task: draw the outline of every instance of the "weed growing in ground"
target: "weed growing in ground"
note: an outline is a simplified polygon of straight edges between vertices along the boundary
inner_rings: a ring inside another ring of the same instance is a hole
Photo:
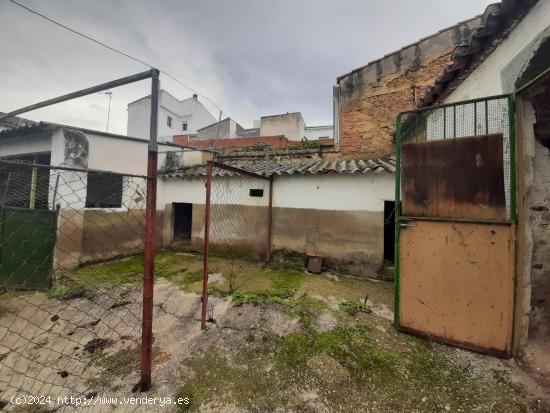
[[[48,295],[50,298],[63,299],[67,299],[72,297],[75,295],[75,291],[69,286],[65,285],[61,285],[48,291]]]
[[[360,313],[370,313],[371,311],[366,302],[362,303],[358,301],[348,300],[341,302],[339,306],[342,311],[352,316],[354,316]]]

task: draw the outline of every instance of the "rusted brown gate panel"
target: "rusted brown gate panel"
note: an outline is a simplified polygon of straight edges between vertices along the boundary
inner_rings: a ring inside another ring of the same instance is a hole
[[[503,134],[492,134],[456,139],[438,140],[404,144],[401,148],[402,194],[403,216],[422,217],[441,217],[452,218],[506,220],[503,156]]]
[[[514,226],[509,224],[463,223],[424,220],[416,220],[401,230],[400,271],[400,329],[464,347],[501,356],[508,356],[511,350],[514,278]]]

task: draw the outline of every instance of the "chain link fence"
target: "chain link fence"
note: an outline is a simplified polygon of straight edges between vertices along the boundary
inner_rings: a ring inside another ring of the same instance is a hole
[[[130,381],[139,382],[145,213],[147,177],[142,176],[40,165],[0,160],[0,402],[5,406],[12,396],[47,395],[51,397],[75,396],[90,398],[106,393],[121,368]]]
[[[272,190],[272,178],[216,162],[209,162],[207,170],[205,217],[202,317],[201,328],[205,329],[209,318],[208,296],[209,258],[213,255],[220,255],[230,261],[229,273],[224,275],[231,285],[232,280],[240,270],[239,265],[242,259],[257,261],[269,261],[271,257]]]

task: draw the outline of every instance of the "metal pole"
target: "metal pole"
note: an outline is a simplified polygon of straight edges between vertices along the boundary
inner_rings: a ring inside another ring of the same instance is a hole
[[[59,171],[56,176],[55,186],[54,189],[52,203],[52,210],[56,208],[55,204],[57,196],[59,181],[60,176]]]
[[[151,382],[152,348],[153,336],[152,329],[153,307],[155,239],[156,212],[157,170],[158,144],[157,146],[158,112],[159,71],[153,68],[152,73],[151,110],[150,123],[150,140],[148,149],[147,184],[145,235],[144,268],[143,307],[142,330],[141,367],[141,379],[140,383],[141,391],[145,391],[150,388]]]
[[[395,237],[394,260],[395,271],[394,278],[394,319],[395,327],[399,329],[400,323],[400,232],[401,202],[400,184],[401,164],[400,156],[401,148],[401,115],[399,114],[396,120],[396,163],[395,186],[395,207],[394,211],[395,227]]]
[[[210,220],[211,198],[211,193],[212,173],[213,165],[210,160],[207,165],[206,201],[205,208],[205,223],[204,244],[203,283],[201,317],[201,330],[206,330],[206,320],[208,300],[208,281],[209,237]]]
[[[110,109],[112,96],[112,92],[110,91],[104,93],[109,95],[108,110],[107,123],[106,128],[106,132],[108,132],[110,117]]]
[[[29,208],[31,209],[35,209],[36,200],[36,196],[37,176],[37,168],[33,166],[32,170],[31,181],[31,188],[29,204]]]
[[[12,172],[8,172],[8,175],[6,180],[6,184],[4,188],[3,198],[2,201],[2,205],[8,204],[6,203],[8,202],[9,186]]]
[[[270,177],[269,188],[269,195],[268,218],[268,234],[267,257],[267,262],[271,261],[272,255],[272,211],[273,189],[273,177]]]
[[[152,77],[154,73],[158,73],[158,69],[152,69],[147,71],[95,86],[64,95],[35,104],[1,115],[0,116],[0,120],[45,107],[91,94],[96,93],[116,87],[124,85],[148,78]]]
[[[216,144],[219,138],[219,134],[221,121],[222,115],[222,111],[220,110],[218,123],[217,126],[216,138],[214,142],[214,148],[216,148]]]

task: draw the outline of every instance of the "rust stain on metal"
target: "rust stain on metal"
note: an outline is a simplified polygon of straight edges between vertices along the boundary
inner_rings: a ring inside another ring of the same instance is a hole
[[[498,134],[404,144],[401,151],[402,172],[403,210],[404,216],[423,217],[442,217],[468,219],[483,219],[506,220],[506,212],[503,155],[503,136]]]
[[[441,341],[480,351],[503,356],[511,354],[514,280],[514,226],[507,224],[437,222],[417,219],[413,225],[401,231],[401,245],[407,247],[400,250],[400,329],[419,332],[428,337],[434,337]]]

